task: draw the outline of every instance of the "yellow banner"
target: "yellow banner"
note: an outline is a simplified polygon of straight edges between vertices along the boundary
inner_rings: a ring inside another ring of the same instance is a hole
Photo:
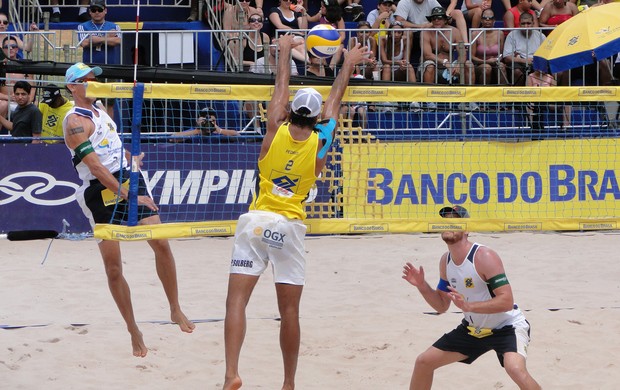
[[[544,101],[620,101],[620,88],[615,87],[457,87],[439,86],[435,87],[417,86],[350,86],[346,91],[342,101],[353,102],[452,102],[456,101],[491,102]],[[273,93],[274,86],[256,85],[226,85],[145,83],[144,99],[240,100],[270,100]],[[101,98],[133,98],[133,83],[94,83],[88,83],[87,95]],[[314,87],[321,93],[325,100],[328,96],[332,86],[318,86],[305,85],[289,87],[291,99],[299,88]]]
[[[473,219],[516,221],[514,227],[507,226],[505,230],[519,230],[517,224],[523,224],[524,230],[539,230],[551,219],[600,220],[620,218],[620,190],[618,182],[620,175],[620,139],[593,139],[589,140],[566,140],[514,143],[482,142],[450,142],[392,143],[371,145],[343,144],[343,207],[345,218],[365,218],[379,221],[386,219],[427,220],[436,218],[440,206],[452,204],[463,204],[470,212]],[[614,225],[600,228],[618,228]]]

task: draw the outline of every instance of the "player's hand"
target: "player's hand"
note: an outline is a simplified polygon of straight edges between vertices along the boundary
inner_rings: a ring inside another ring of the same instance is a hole
[[[150,210],[154,211],[158,211],[158,208],[153,199],[147,196],[138,196],[138,204],[141,205],[148,207]]]
[[[419,288],[424,285],[425,281],[424,270],[421,265],[418,269],[410,263],[408,261],[403,268],[403,274],[402,278],[414,286]]]
[[[369,51],[368,47],[363,46],[358,42],[354,47],[349,50],[343,50],[344,54],[345,60],[355,65],[360,63],[369,61],[368,55]]]
[[[451,300],[455,305],[456,306],[464,312],[468,312],[470,311],[468,302],[465,300],[464,296],[451,286],[447,286],[450,291],[448,295]]]

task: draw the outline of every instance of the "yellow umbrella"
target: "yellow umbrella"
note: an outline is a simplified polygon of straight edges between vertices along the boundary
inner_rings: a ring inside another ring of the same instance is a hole
[[[620,3],[616,2],[599,6],[591,7],[562,23],[553,30],[534,54],[533,63],[534,69],[550,73],[554,73],[594,63],[594,62],[611,56],[620,52]]]

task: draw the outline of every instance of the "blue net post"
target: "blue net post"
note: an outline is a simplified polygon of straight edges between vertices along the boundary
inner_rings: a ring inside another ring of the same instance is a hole
[[[133,93],[133,109],[131,135],[131,168],[130,175],[129,198],[129,207],[128,226],[136,226],[138,223],[138,187],[140,171],[140,135],[144,87],[144,83],[138,83],[134,86]]]

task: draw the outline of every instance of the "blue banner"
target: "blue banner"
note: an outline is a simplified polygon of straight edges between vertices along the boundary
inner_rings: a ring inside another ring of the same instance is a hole
[[[234,220],[247,210],[253,194],[257,175],[257,160],[261,143],[242,143],[171,144],[166,142],[158,144],[143,144],[142,149],[146,154],[142,167],[152,188],[155,202],[159,205],[162,222],[174,222]],[[0,232],[30,229],[48,229],[61,230],[63,218],[71,224],[68,232],[77,233],[88,232],[92,230],[75,199],[75,193],[81,184],[72,165],[69,150],[62,144],[0,144]],[[312,199],[326,203],[330,197],[327,184],[318,181],[317,189],[310,194]]]

